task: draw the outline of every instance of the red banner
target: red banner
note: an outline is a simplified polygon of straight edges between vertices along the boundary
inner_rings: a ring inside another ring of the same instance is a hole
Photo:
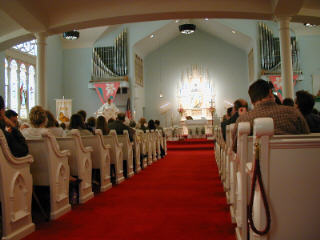
[[[274,89],[277,93],[277,95],[282,102],[283,100],[283,95],[282,97],[283,93],[282,86],[281,80],[282,82],[281,75],[271,75],[273,76],[269,76],[269,80],[273,83]],[[299,75],[294,75],[293,78],[293,84],[295,87],[296,83],[296,79],[297,80]]]
[[[120,83],[118,82],[113,82],[109,83],[95,83],[94,85],[97,92],[99,98],[102,103],[102,104],[106,103],[109,98],[115,99],[115,96],[120,85]]]

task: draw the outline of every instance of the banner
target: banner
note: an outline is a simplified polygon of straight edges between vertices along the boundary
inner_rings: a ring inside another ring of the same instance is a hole
[[[270,75],[272,76],[268,76],[270,81],[271,81],[274,87],[274,89],[277,93],[277,95],[282,102],[283,100],[283,95],[282,97],[283,93],[282,86],[281,80],[282,82],[281,75]],[[293,86],[297,85],[296,84],[297,78],[298,80],[299,75],[294,75],[293,78]]]
[[[59,123],[64,123],[69,122],[71,117],[72,111],[72,99],[66,99],[62,98],[64,99],[56,99],[56,119],[57,119]]]
[[[99,98],[102,104],[105,104],[110,97],[113,99],[115,99],[115,96],[120,85],[120,82],[112,82],[108,83],[95,83],[94,85]]]

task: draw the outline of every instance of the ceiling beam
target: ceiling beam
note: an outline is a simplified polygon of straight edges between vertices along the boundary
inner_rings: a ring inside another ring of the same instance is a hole
[[[18,0],[0,0],[0,9],[1,9],[10,17],[21,26],[25,29],[30,32],[36,33],[37,32],[44,32],[48,29],[45,23],[45,19],[41,14],[39,11],[37,14],[29,12]]]
[[[291,17],[297,15],[297,14],[303,6],[304,0],[290,0],[289,2],[286,0],[271,0],[272,2],[271,4],[273,8],[273,12],[276,17],[285,16]]]

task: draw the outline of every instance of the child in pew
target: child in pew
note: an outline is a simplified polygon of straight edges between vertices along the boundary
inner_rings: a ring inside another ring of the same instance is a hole
[[[17,125],[5,116],[5,105],[2,96],[0,96],[0,127],[4,134],[6,138],[8,145],[13,156],[18,157],[22,157],[27,155],[29,151],[28,152],[28,147],[26,143],[25,139],[19,130],[18,131]]]

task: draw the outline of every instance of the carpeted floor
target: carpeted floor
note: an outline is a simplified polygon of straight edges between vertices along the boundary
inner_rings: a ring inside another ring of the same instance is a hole
[[[235,237],[224,193],[219,178],[214,159],[214,154],[212,150],[200,150],[193,146],[193,151],[185,151],[181,150],[169,151],[168,155],[132,178],[104,193],[99,194],[85,204],[78,206],[69,213],[57,220],[37,226],[37,231],[24,239],[44,239],[48,240],[75,239],[99,239],[122,240],[154,240],[161,239],[170,240],[195,239],[204,240],[209,239],[234,240]],[[186,148],[190,148],[189,144],[182,144]],[[206,141],[201,144],[211,144]]]

